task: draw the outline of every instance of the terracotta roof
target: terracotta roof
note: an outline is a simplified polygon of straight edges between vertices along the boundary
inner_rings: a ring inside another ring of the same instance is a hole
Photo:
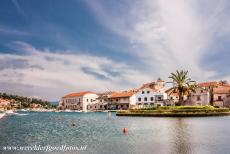
[[[230,87],[228,86],[220,86],[218,87],[213,89],[214,94],[230,94]]]
[[[217,86],[221,84],[218,82],[202,82],[204,83],[200,83],[196,84],[200,87],[204,87],[215,86]]]
[[[97,93],[99,95],[109,95],[115,92],[111,91],[105,91],[107,92]]]
[[[166,95],[173,96],[179,96],[177,92],[174,92],[176,91],[172,88],[170,88],[168,89],[164,92],[168,94]]]
[[[0,98],[0,103],[11,103],[9,101],[4,99]]]
[[[126,97],[130,97],[136,92],[132,90],[128,91],[116,92],[115,92],[110,95],[109,98],[119,98]]]
[[[72,93],[68,94],[62,97],[62,98],[73,97],[82,96],[86,94],[95,94],[93,92],[87,91],[82,91],[84,92]]]
[[[173,88],[170,88],[164,92],[169,96],[179,96],[178,92],[176,92]],[[183,95],[187,96],[189,94],[187,92]]]

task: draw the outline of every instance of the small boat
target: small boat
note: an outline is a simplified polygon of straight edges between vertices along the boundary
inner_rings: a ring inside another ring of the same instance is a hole
[[[73,112],[79,112],[79,113],[83,111],[79,110],[76,110]]]
[[[67,109],[65,110],[63,111],[65,112],[73,112],[71,110]]]
[[[13,110],[9,110],[5,111],[6,116],[16,115],[17,113]]]
[[[29,111],[25,109],[20,109],[18,111],[25,112]]]

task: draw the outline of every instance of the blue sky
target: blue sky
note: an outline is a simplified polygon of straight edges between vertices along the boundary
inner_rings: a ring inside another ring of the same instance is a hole
[[[110,90],[123,90],[138,87],[143,83],[153,81],[160,77],[167,81],[170,73],[178,69],[184,69],[188,70],[192,78],[198,81],[230,80],[230,19],[230,2],[226,0],[214,1],[216,0],[190,0],[186,1],[182,0],[169,1],[163,0],[97,0],[93,1],[89,0],[47,0],[43,1],[37,0],[2,0],[0,7],[0,83],[1,91],[11,93],[42,98],[50,100],[57,100],[66,93],[75,91],[88,90],[99,92]]]

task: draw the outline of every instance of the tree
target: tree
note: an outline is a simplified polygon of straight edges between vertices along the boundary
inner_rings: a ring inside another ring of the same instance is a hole
[[[178,93],[179,97],[179,100],[178,105],[184,105],[184,95],[186,94],[188,95],[192,93],[193,91],[195,94],[195,90],[197,86],[196,85],[188,76],[188,71],[183,71],[185,70],[178,71],[178,69],[175,73],[171,73],[171,76],[169,76],[173,81],[174,86],[173,87],[174,91]]]

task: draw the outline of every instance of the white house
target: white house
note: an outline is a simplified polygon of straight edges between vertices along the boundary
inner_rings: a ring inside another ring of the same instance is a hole
[[[145,88],[140,88],[135,94],[135,99],[136,105],[144,105],[159,106],[163,106],[164,104],[164,100],[168,99],[167,98],[167,94],[164,92],[162,92],[158,90],[147,87],[143,87]]]
[[[61,108],[62,109],[79,110],[87,111],[89,105],[92,104],[96,103],[98,102],[97,97],[98,99],[98,95],[97,94],[92,92],[87,91],[85,92],[73,93],[65,95],[66,96],[62,97],[59,105]]]
[[[108,104],[109,100],[108,97],[114,92],[109,91],[107,92],[100,93],[96,94],[98,95],[97,101],[98,99],[97,103],[90,104],[88,107],[89,110],[104,110],[108,109]]]

